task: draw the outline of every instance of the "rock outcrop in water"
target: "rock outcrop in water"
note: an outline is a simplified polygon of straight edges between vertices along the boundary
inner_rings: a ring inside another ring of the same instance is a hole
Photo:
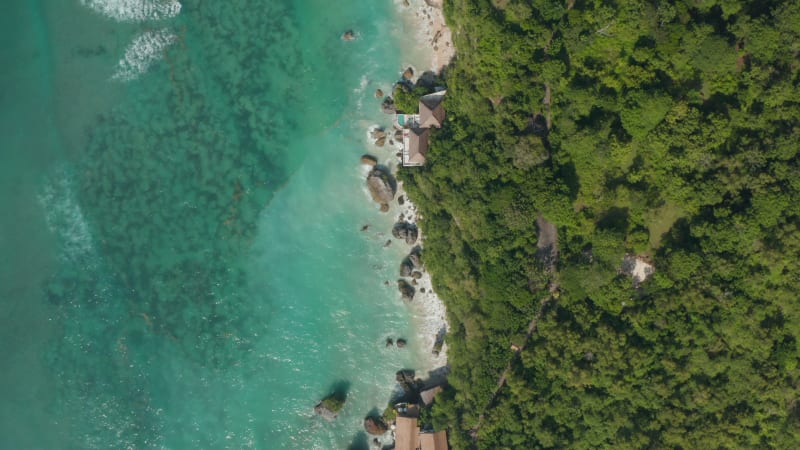
[[[315,413],[328,420],[334,420],[343,407],[346,401],[346,393],[338,392],[334,392],[325,398],[316,405],[314,409]]]
[[[364,427],[366,432],[372,435],[383,435],[388,429],[387,425],[380,417],[374,416],[369,416],[364,419]]]
[[[405,258],[401,263],[399,272],[401,277],[408,277],[412,275],[413,269],[413,265],[409,259]]]
[[[391,97],[386,97],[382,103],[381,105],[381,109],[383,113],[388,114],[395,114],[396,110],[393,98]]]
[[[421,257],[421,253],[422,251],[420,246],[415,246],[411,251],[407,257],[407,259],[410,263],[413,269],[421,269],[423,265]]]
[[[415,288],[411,284],[406,281],[401,279],[402,280],[398,280],[398,289],[403,299],[407,301],[412,301],[415,294]]]
[[[389,204],[394,198],[396,191],[396,182],[388,170],[379,166],[375,166],[373,170],[367,175],[367,184],[373,200],[381,205],[381,210],[385,212],[389,210]]]
[[[360,160],[362,165],[363,164],[373,166],[377,165],[377,158],[374,156],[369,154],[365,154],[363,155],[362,155]]]
[[[398,239],[403,239],[407,244],[412,245],[417,241],[418,237],[418,229],[416,225],[412,223],[406,222],[398,222],[393,226],[392,233],[393,236]]]

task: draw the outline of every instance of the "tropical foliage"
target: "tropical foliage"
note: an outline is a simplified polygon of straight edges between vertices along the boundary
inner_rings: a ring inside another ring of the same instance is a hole
[[[621,1],[579,0],[450,0],[444,4],[459,56],[447,71],[446,126],[434,131],[427,166],[401,172],[409,192],[423,209],[427,266],[432,270],[437,290],[446,301],[452,330],[448,338],[452,388],[439,396],[433,413],[436,426],[449,428],[451,445],[456,449],[611,448],[795,448],[800,440],[800,381],[798,339],[800,332],[800,162],[800,4],[794,1],[684,0]],[[554,271],[547,270],[537,257],[538,215],[557,225],[560,255]],[[654,276],[637,286],[620,269],[624,255],[639,255],[656,266]],[[499,377],[510,364],[507,381],[492,402]],[[541,313],[536,331],[526,340],[529,321]],[[518,355],[509,348],[513,343],[525,347]]]

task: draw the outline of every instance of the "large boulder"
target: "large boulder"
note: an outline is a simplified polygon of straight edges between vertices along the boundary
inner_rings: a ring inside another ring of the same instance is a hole
[[[422,268],[421,250],[419,247],[415,247],[410,253],[407,258],[410,262],[414,269],[418,269]]]
[[[336,418],[338,414],[344,406],[346,399],[346,394],[338,393],[333,393],[322,400],[315,406],[314,411],[319,415],[327,420],[332,420]]]
[[[402,385],[411,385],[415,384],[415,371],[408,369],[404,369],[396,372],[396,381]]]
[[[367,176],[367,182],[373,201],[382,205],[382,210],[388,211],[388,205],[394,198],[396,191],[396,184],[390,173],[386,170],[376,166]]]
[[[405,240],[406,243],[410,245],[414,244],[418,238],[418,229],[416,225],[412,223],[406,222],[398,222],[393,226],[392,233],[395,238],[401,239]]]
[[[368,434],[375,435],[382,435],[387,432],[388,428],[380,417],[367,416],[364,420],[364,426],[365,430]]]
[[[403,277],[407,277],[412,276],[413,269],[414,267],[412,263],[408,258],[404,258],[400,266],[400,276]]]
[[[415,288],[411,284],[406,281],[401,279],[397,281],[399,291],[403,299],[404,300],[409,301],[413,300],[415,292]]]
[[[393,98],[391,97],[386,97],[382,103],[381,105],[381,109],[383,113],[388,114],[394,114],[396,113],[396,109]]]
[[[361,156],[361,163],[366,165],[375,166],[377,163],[377,159],[374,155],[365,154]]]

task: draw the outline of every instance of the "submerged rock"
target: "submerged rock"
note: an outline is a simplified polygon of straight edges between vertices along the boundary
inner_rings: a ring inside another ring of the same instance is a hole
[[[380,89],[376,89],[375,93],[375,97],[378,98],[382,98],[384,96],[384,92]]]

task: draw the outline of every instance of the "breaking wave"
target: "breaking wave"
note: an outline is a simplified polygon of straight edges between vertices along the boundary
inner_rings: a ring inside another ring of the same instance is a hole
[[[173,17],[179,14],[181,9],[181,3],[176,0],[81,0],[82,4],[107,17],[120,21],[137,21],[160,20]]]
[[[117,69],[112,79],[123,81],[129,81],[137,78],[148,70],[151,65],[160,59],[165,49],[175,42],[177,36],[165,28],[157,31],[147,31],[136,37],[126,50],[123,58],[119,61]]]

